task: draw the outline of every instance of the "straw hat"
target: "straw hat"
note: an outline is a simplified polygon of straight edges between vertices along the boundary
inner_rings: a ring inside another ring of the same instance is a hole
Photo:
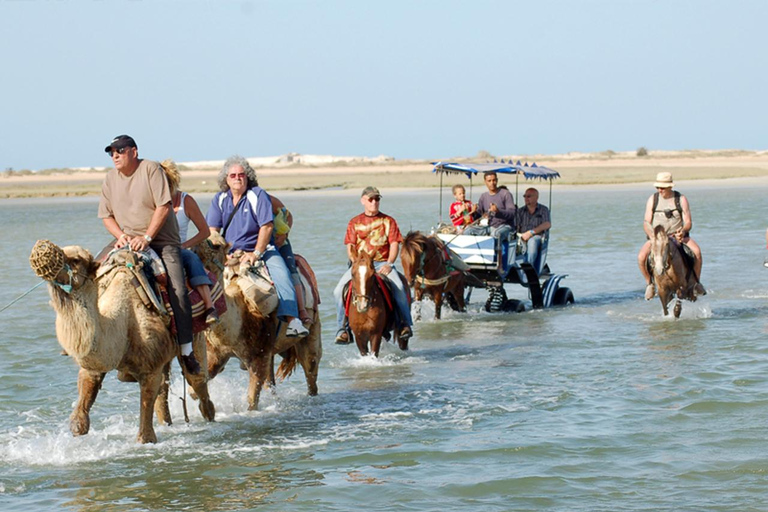
[[[656,181],[654,184],[655,187],[660,188],[670,188],[674,187],[674,184],[672,174],[669,172],[661,172],[657,174]]]

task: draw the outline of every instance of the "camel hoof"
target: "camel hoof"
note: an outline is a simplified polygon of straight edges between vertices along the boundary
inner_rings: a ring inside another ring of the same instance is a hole
[[[208,400],[209,401],[201,401],[199,404],[199,409],[202,415],[207,421],[211,422],[215,422],[215,407],[212,401]]]
[[[154,444],[157,443],[157,437],[154,431],[151,432],[143,435],[140,432],[137,438],[137,442],[141,444],[145,444],[150,443]]]
[[[73,416],[70,420],[70,430],[74,437],[88,434],[90,426],[90,421],[88,416],[82,417],[77,417]]]

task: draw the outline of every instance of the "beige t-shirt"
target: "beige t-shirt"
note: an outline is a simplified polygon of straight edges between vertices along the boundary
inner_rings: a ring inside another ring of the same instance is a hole
[[[157,207],[171,202],[170,189],[164,172],[157,162],[142,159],[137,169],[129,178],[113,168],[109,170],[103,182],[98,211],[98,218],[113,217],[124,232],[131,236],[144,235]],[[180,245],[178,224],[175,215],[171,211],[162,227],[152,241],[152,245]]]
[[[677,210],[674,195],[667,199],[659,195],[659,201],[653,214],[652,223],[653,228],[660,225],[664,227],[667,234],[673,234],[683,227],[683,220],[680,211]]]

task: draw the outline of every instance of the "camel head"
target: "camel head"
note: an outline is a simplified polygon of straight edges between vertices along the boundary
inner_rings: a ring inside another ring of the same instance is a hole
[[[227,259],[227,255],[231,246],[219,232],[212,231],[208,239],[196,245],[193,249],[196,253],[206,268],[219,275],[223,272]]]
[[[98,265],[89,251],[79,246],[69,246],[62,248],[47,240],[38,240],[30,255],[30,264],[33,270],[38,276],[54,285],[59,289],[68,294],[80,288],[90,279],[94,279]]]

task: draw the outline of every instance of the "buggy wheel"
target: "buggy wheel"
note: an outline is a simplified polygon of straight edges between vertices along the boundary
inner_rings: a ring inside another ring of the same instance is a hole
[[[556,290],[552,300],[552,306],[562,306],[574,303],[575,300],[572,292],[569,288],[565,287],[561,287]]]
[[[502,286],[488,286],[489,293],[489,297],[486,302],[485,309],[488,312],[498,312],[504,310],[504,306],[507,301],[507,298],[505,290]]]
[[[524,302],[514,299],[510,299],[505,302],[503,307],[503,311],[507,312],[518,313],[524,312],[526,310]]]

